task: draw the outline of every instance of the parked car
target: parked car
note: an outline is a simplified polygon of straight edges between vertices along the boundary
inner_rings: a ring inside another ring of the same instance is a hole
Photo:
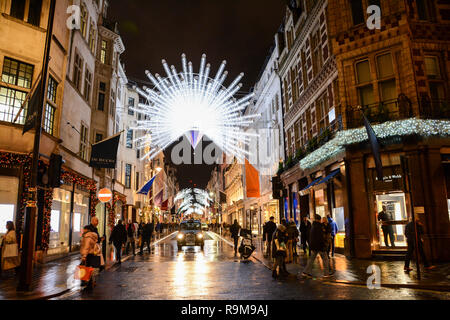
[[[179,231],[177,235],[177,241],[178,251],[181,251],[183,246],[200,246],[203,251],[204,247],[204,235],[202,231],[202,225],[200,221],[196,220],[187,220],[189,221],[184,221],[180,223],[180,227]]]

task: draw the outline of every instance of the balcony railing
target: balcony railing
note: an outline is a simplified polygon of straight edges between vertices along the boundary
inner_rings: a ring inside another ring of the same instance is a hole
[[[372,124],[377,124],[386,122],[406,119],[415,117],[419,117],[425,119],[450,119],[450,102],[447,100],[431,100],[426,96],[419,101],[418,108],[413,108],[413,103],[405,95],[401,95],[398,99],[389,100],[374,104],[368,105],[362,107],[358,106],[351,107],[347,107],[346,112],[346,119],[347,129],[358,128],[364,126],[361,110]]]

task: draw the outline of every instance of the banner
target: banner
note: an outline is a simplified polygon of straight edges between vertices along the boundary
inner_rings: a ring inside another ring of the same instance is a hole
[[[92,150],[91,154],[90,167],[97,168],[103,168],[114,169],[116,168],[117,154],[121,133],[114,136],[102,141],[92,145]]]
[[[152,179],[145,184],[137,193],[137,194],[148,195],[151,189],[156,178],[156,174]]]
[[[160,207],[163,201],[163,191],[165,190],[162,190],[155,196],[154,201],[155,206]]]
[[[247,159],[245,159],[246,182],[247,198],[259,198],[260,196],[260,189],[259,172],[249,163]]]
[[[162,211],[167,211],[168,209],[168,200],[166,200],[162,203],[161,208]]]
[[[374,130],[366,117],[363,112],[363,118],[364,124],[366,128],[371,146],[373,155],[375,162],[378,180],[382,182],[383,180],[383,170],[380,152],[380,148],[379,143]]]
[[[28,104],[27,113],[25,119],[25,121],[23,131],[23,135],[29,131],[35,128],[37,123],[38,119],[39,108],[42,108],[43,99],[42,96],[42,79],[41,79],[36,87],[36,88]]]

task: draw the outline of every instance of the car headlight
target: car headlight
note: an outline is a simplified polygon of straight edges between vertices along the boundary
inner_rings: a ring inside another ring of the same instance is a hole
[[[181,240],[182,239],[184,238],[184,235],[180,233],[177,235],[177,238]]]
[[[203,234],[199,233],[198,235],[197,233],[197,237],[200,239],[204,238],[203,237]]]

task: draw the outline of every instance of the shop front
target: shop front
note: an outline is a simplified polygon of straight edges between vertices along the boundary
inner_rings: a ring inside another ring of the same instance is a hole
[[[6,232],[6,221],[16,221],[16,216],[18,209],[18,199],[19,181],[19,177],[9,176],[0,176],[0,236],[3,236]]]

